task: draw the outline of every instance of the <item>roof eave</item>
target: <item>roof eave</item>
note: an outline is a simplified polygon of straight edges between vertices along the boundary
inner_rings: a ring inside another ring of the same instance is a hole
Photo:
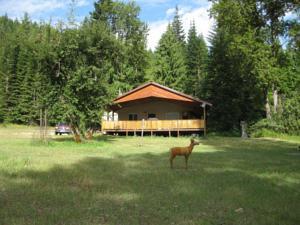
[[[168,91],[176,94],[187,98],[192,100],[203,104],[204,103],[210,106],[211,108],[212,104],[208,102],[183,93],[170,88],[162,85],[152,81],[150,82],[148,82],[137,87],[132,90],[127,92],[120,96],[119,96],[113,100],[114,104],[119,104],[121,103],[117,102],[116,101],[133,93],[141,89],[150,85],[153,85],[159,87]]]

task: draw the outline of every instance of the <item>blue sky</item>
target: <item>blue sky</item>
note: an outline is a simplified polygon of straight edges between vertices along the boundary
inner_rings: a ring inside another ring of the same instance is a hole
[[[210,19],[207,11],[211,4],[206,0],[180,0],[182,1],[174,0],[136,0],[136,2],[141,8],[140,19],[149,25],[148,48],[154,49],[157,45],[158,40],[160,39],[161,35],[166,29],[167,25],[172,19],[174,12],[175,6],[178,5],[182,19],[184,28],[187,31],[192,20],[195,21],[198,33],[202,33],[204,37],[208,36],[209,31],[213,25],[213,21]],[[0,0],[0,15],[4,15],[5,13],[12,18],[22,18],[25,12],[29,13],[31,18],[36,21],[49,21],[51,19],[54,24],[60,20],[65,21],[68,15],[71,0]],[[76,0],[76,20],[79,22],[93,10],[93,4],[95,0]]]

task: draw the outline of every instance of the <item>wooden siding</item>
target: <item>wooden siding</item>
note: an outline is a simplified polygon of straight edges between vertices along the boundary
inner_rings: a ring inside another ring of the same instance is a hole
[[[204,120],[196,119],[192,119],[194,120],[150,120],[128,121],[102,121],[102,131],[141,131],[141,130],[148,131],[173,131],[196,130],[200,130],[204,129]]]
[[[156,114],[156,118],[159,120],[169,120],[174,118],[167,118],[166,114],[169,113],[177,113],[179,114],[179,118],[175,118],[180,120],[183,119],[183,114],[188,112],[188,114],[192,113],[195,115],[184,119],[201,119],[201,117],[203,113],[203,109],[196,105],[197,106],[190,104],[183,104],[180,102],[174,103],[176,102],[170,102],[166,100],[161,100],[153,99],[153,100],[149,102],[145,102],[137,103],[136,104],[125,107],[122,108],[117,111],[118,115],[118,120],[124,121],[125,120],[129,120],[129,114],[137,114],[138,116],[137,120],[143,120],[141,119],[147,120],[148,118],[148,114]]]

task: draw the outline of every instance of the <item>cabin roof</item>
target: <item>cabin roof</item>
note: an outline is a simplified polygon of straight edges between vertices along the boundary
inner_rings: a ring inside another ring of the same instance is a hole
[[[208,102],[183,93],[167,87],[159,84],[155,82],[148,82],[144,84],[139,86],[134,89],[123,94],[115,99],[114,100],[114,104],[118,104],[136,100],[152,97],[167,99],[182,101],[193,103],[204,103],[210,106],[212,106],[212,104]]]

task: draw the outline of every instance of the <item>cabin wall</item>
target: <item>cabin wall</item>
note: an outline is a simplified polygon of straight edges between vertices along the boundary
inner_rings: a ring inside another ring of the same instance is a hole
[[[185,117],[188,117],[184,119],[200,119],[202,114],[201,109],[197,107],[183,104],[160,100],[155,100],[145,103],[138,103],[135,105],[129,107],[125,107],[117,111],[119,120],[129,120],[129,114],[137,114],[137,120],[148,119],[148,113],[152,113],[156,114],[156,118],[159,120],[182,119]],[[176,119],[176,113],[179,116]]]

